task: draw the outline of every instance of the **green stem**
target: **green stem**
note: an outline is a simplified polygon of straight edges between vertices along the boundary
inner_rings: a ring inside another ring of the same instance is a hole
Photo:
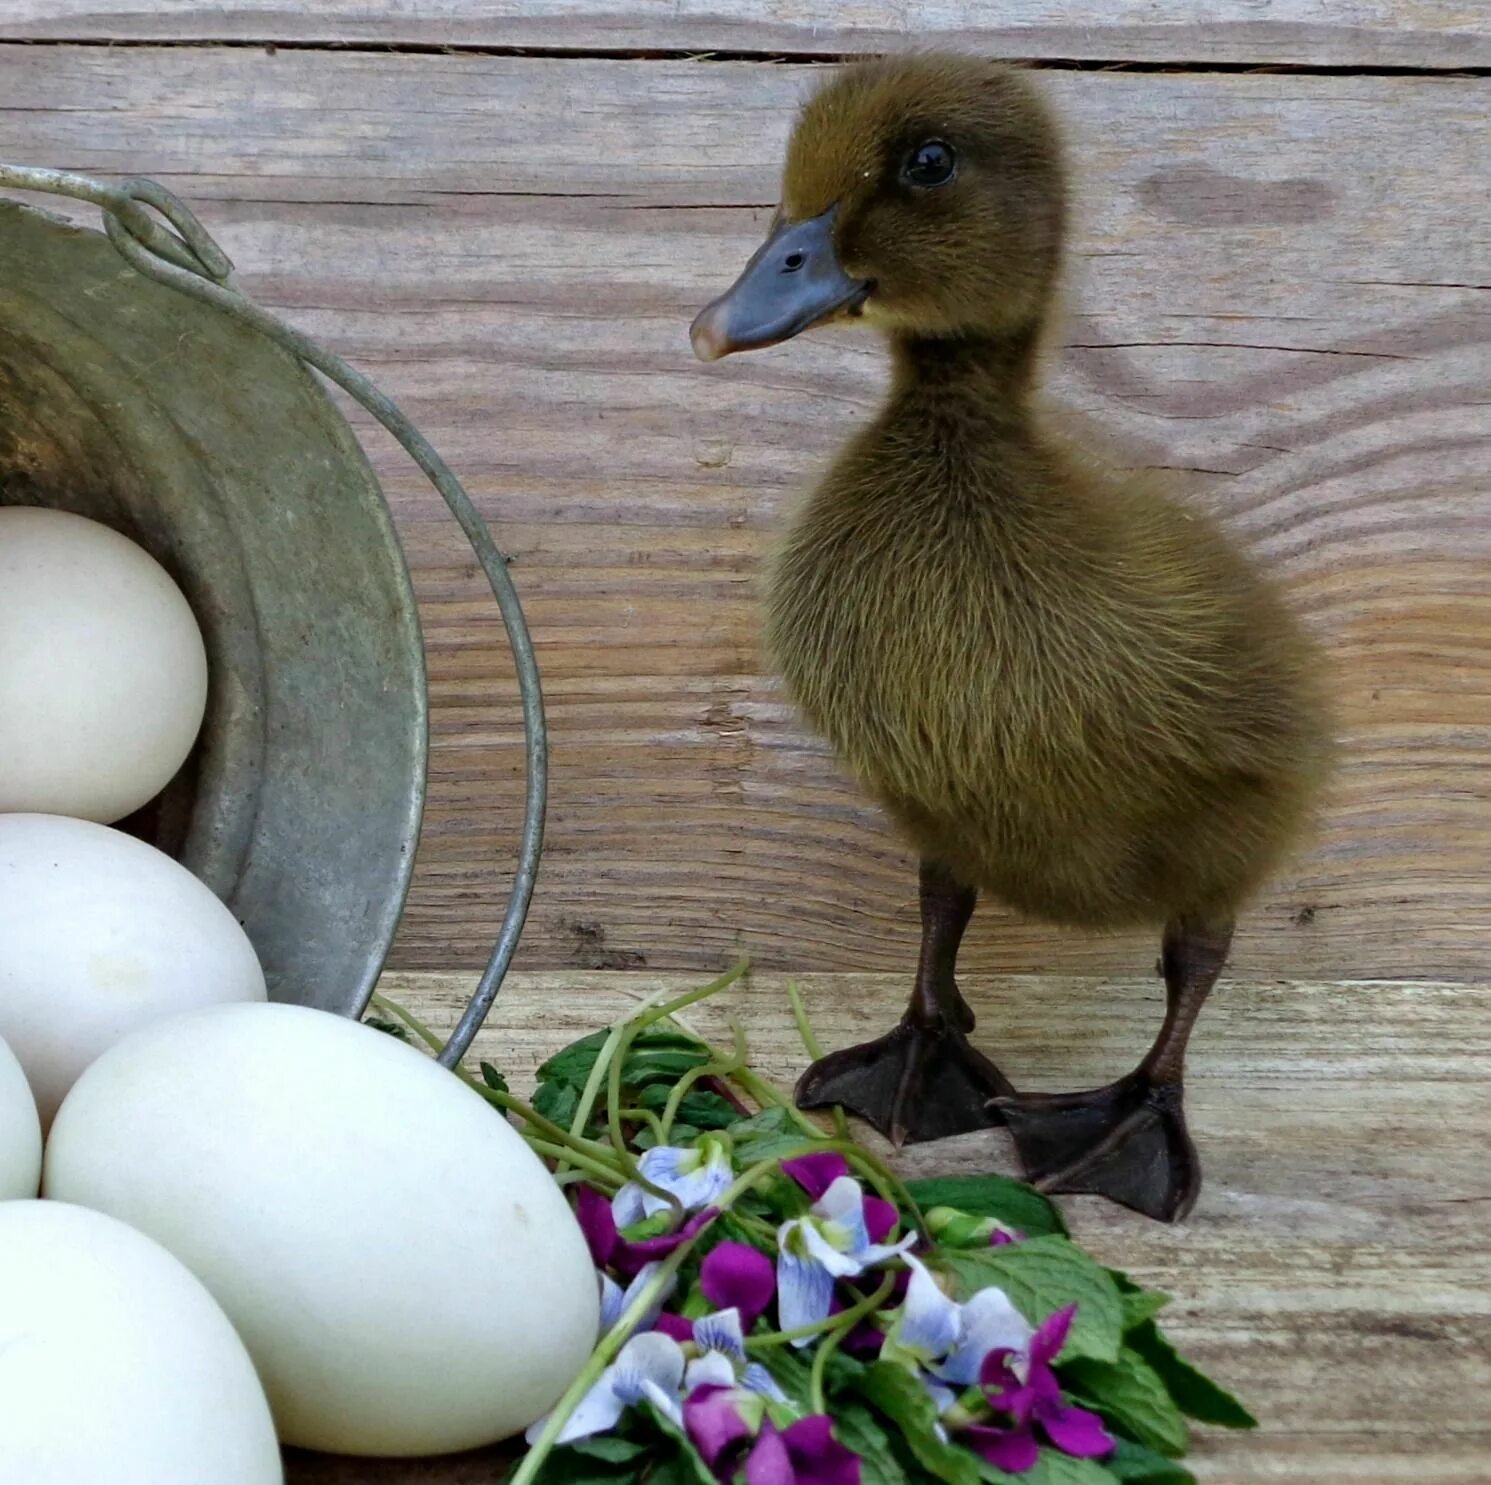
[[[444,1041],[420,1018],[397,1002],[376,991],[371,996],[370,1004],[376,1009],[391,1015],[411,1030],[428,1048],[437,1053],[444,1049]],[[458,1066],[453,1071],[469,1084],[475,1085],[476,1081],[464,1067]]]
[[[570,1127],[571,1134],[582,1139],[608,1071],[610,1060],[623,1033],[625,1023],[614,1025],[609,1033],[588,1076]]]
[[[643,1174],[636,1158],[628,1146],[621,1120],[622,1073],[626,1055],[637,1033],[639,1023],[634,1020],[624,1026],[613,1050],[608,1070],[607,1129],[613,1149],[629,1180],[655,1198],[666,1202],[675,1221],[682,1219],[685,1211],[677,1195],[658,1186]]]
[[[810,1021],[800,989],[795,983],[789,982],[787,986],[787,994],[799,1034],[809,1058],[814,1062],[821,1060],[824,1054]],[[846,1116],[842,1107],[835,1104],[832,1115],[836,1138],[847,1141],[851,1136]]]
[[[625,1178],[610,1167],[565,1145],[554,1144],[530,1137],[526,1142],[536,1153],[557,1163],[563,1162],[585,1172],[594,1179],[604,1182],[608,1187],[617,1188],[624,1184]]]
[[[833,1324],[817,1348],[810,1374],[810,1397],[815,1413],[827,1412],[823,1381],[828,1360],[856,1325],[868,1315],[874,1312],[890,1294],[894,1286],[894,1278],[888,1275],[873,1292],[833,1318]]]
[[[863,1298],[847,1309],[818,1322],[788,1330],[764,1333],[747,1338],[745,1344],[748,1350],[771,1349],[830,1332],[842,1326],[846,1332],[866,1316],[877,1309],[894,1287],[894,1275],[886,1277],[872,1294]]]
[[[707,1077],[723,1078],[733,1075],[740,1065],[734,1058],[712,1061],[686,1071],[671,1092],[662,1116],[662,1140],[666,1142],[685,1096],[696,1083]]]
[[[568,1149],[597,1160],[604,1154],[609,1154],[609,1147],[598,1142],[575,1138],[569,1131],[538,1113],[532,1106],[510,1094],[479,1084],[476,1089],[487,1101],[507,1112],[515,1115],[539,1132],[545,1142],[551,1145],[563,1145]]]
[[[658,1115],[652,1111],[638,1106],[629,1106],[619,1109],[619,1115],[622,1119],[646,1124],[654,1136],[656,1144],[667,1144],[667,1132]]]

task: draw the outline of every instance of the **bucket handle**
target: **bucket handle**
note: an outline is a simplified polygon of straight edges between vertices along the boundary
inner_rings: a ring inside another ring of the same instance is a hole
[[[414,460],[440,494],[471,545],[500,609],[514,660],[521,700],[526,747],[526,794],[518,863],[494,949],[461,1018],[439,1054],[439,1062],[452,1068],[460,1061],[492,1007],[523,931],[536,880],[542,846],[547,793],[548,746],[540,680],[530,634],[504,557],[460,482],[400,408],[361,373],[228,285],[234,266],[190,210],[168,190],[148,178],[106,182],[70,172],[0,163],[0,186],[63,196],[95,204],[102,210],[108,238],[130,266],[143,275],[208,304],[271,339],[337,384],[377,419]],[[153,208],[170,227],[160,225],[146,208]]]

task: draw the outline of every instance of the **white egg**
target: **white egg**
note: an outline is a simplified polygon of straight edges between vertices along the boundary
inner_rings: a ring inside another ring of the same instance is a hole
[[[45,1129],[75,1077],[101,1052],[131,1030],[164,1015],[229,1000],[264,1000],[265,979],[247,935],[221,900],[177,862],[142,842],[100,824],[55,816],[0,814],[0,1030],[27,1074]]]
[[[155,1243],[116,1220],[74,1206],[33,1200],[0,1203],[0,1479],[23,1485],[280,1485],[284,1476],[270,1412],[246,1349],[217,1304],[183,1265]]]
[[[320,1010],[271,1003],[219,1007],[156,1023],[113,1047],[82,1076],[62,1108],[47,1144],[45,1194],[107,1211],[152,1235],[197,1273],[230,1316],[255,1360],[284,1442],[337,1452],[389,1456],[456,1451],[509,1437],[549,1409],[582,1366],[598,1334],[598,1285],[583,1236],[552,1176],[501,1115],[432,1059],[384,1033]]]
[[[0,1037],[0,1202],[36,1196],[40,1185],[42,1149],[41,1131],[35,1101],[24,1072],[8,1044]]]
[[[185,760],[202,725],[207,693],[207,662],[202,636],[188,603],[165,569],[138,545],[103,524],[61,511],[23,507],[0,508],[0,759],[0,810],[65,814],[105,822],[120,819],[148,801],[171,779]]]

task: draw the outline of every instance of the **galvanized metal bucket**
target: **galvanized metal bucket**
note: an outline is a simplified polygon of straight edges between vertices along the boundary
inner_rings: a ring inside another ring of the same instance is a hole
[[[172,572],[194,607],[207,643],[212,678],[207,720],[193,759],[135,829],[179,858],[233,908],[259,952],[273,996],[356,1016],[365,1008],[392,943],[408,889],[426,793],[427,701],[422,634],[406,566],[384,496],[357,439],[308,368],[321,370],[371,410],[428,474],[470,540],[503,612],[517,667],[527,737],[527,810],[508,904],[490,963],[441,1059],[457,1060],[489,1010],[522,930],[541,852],[547,750],[538,676],[520,605],[503,558],[455,477],[394,404],[351,368],[232,289],[230,263],[182,204],[152,181],[105,183],[66,173],[0,164],[0,186],[89,200],[104,209],[107,236],[0,197],[0,503],[49,505],[97,518],[137,539]]]

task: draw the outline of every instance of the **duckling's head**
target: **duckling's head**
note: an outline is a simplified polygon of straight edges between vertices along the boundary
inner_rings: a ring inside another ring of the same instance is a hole
[[[732,287],[698,314],[691,331],[695,352],[704,360],[781,341],[829,320],[855,316],[898,335],[929,337],[1023,334],[1040,324],[1058,268],[1064,224],[1064,173],[1056,127],[1034,87],[1017,70],[983,59],[951,54],[923,54],[854,64],[836,76],[804,106],[789,143],[779,210],[770,235]]]

